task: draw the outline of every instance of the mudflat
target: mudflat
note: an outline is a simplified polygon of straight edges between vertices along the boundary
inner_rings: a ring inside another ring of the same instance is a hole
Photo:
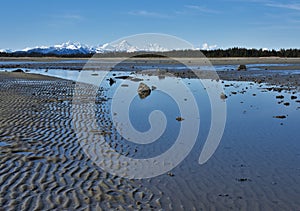
[[[237,209],[272,209],[297,210],[300,206],[298,198],[300,192],[299,163],[299,131],[298,127],[300,103],[299,84],[300,78],[298,73],[292,72],[298,70],[299,59],[271,58],[223,58],[209,60],[215,65],[225,65],[255,64],[254,70],[242,70],[216,71],[225,89],[221,100],[227,102],[227,123],[221,142],[213,157],[201,167],[197,162],[203,134],[209,130],[209,123],[210,105],[205,105],[202,100],[197,98],[200,110],[204,111],[199,139],[190,155],[172,171],[150,179],[128,179],[108,173],[98,166],[85,152],[74,127],[80,115],[91,112],[87,109],[71,109],[79,103],[74,101],[74,91],[78,82],[39,74],[11,72],[0,72],[0,207],[9,210],[43,210],[47,209],[66,210],[88,209],[93,210],[108,209],[131,210],[162,210]],[[111,87],[108,80],[104,89],[99,89],[95,105],[99,129],[85,131],[93,135],[101,133],[112,148],[125,155],[133,156],[150,153],[142,148],[125,142],[117,132],[110,116],[111,90],[118,86],[126,91],[131,85],[128,79],[134,78],[131,83],[149,83],[148,77],[157,79],[155,73],[143,78],[143,74],[128,72],[128,76],[113,77]],[[197,97],[206,91],[198,83],[198,79],[179,72],[176,77],[160,77],[159,81],[175,85],[182,80],[186,81]],[[11,58],[17,61],[34,61],[31,67],[42,67],[60,65],[52,62],[61,59],[47,58]],[[159,99],[161,93],[153,88],[147,99],[136,99],[143,107],[134,107],[143,110],[154,99]],[[172,126],[176,127],[189,119],[176,115],[172,116],[173,109],[171,104],[167,104],[167,109],[171,114]],[[166,150],[164,145],[171,146],[172,138],[167,135],[162,144],[150,149],[155,153]],[[84,102],[94,88],[87,84],[82,84],[80,92]],[[189,59],[185,62],[193,65],[202,63],[198,59]],[[19,64],[10,63],[15,68],[26,69],[28,64]],[[157,58],[150,61],[157,64]],[[65,67],[72,70],[67,63]],[[113,58],[106,61],[117,61]],[[277,70],[288,70],[283,73]],[[43,64],[35,63],[41,60]]]

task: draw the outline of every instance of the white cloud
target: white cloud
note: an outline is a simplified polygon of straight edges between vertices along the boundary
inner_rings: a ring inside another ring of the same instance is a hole
[[[215,14],[220,12],[215,10],[209,9],[203,6],[193,5],[185,5],[185,8],[192,9],[198,11],[202,13],[211,13]]]
[[[140,10],[136,11],[131,11],[127,14],[138,16],[150,17],[157,18],[169,18],[169,16],[168,15],[154,12],[152,12],[144,10]]]
[[[203,43],[202,46],[201,50],[212,50],[217,48],[217,45],[210,45],[207,43]]]
[[[266,5],[266,6],[273,7],[288,9],[300,11],[300,4],[296,3],[297,4],[289,4],[273,3],[269,3],[267,4]]]

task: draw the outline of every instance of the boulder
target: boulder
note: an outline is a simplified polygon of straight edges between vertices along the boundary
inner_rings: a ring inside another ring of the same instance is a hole
[[[140,98],[143,99],[150,95],[151,91],[150,87],[145,84],[141,82],[139,85],[137,92],[138,92]]]

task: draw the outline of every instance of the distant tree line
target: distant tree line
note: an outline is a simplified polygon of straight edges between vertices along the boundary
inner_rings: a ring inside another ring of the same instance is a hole
[[[287,49],[273,50],[253,49],[239,48],[235,47],[237,48],[230,48],[225,50],[221,49],[213,50],[206,50],[202,51],[203,54],[208,57],[300,57],[300,49]]]
[[[119,57],[138,57],[142,58],[151,57],[181,57],[192,58],[203,57],[203,55],[213,58],[220,57],[300,57],[300,49],[290,49],[270,50],[256,49],[252,49],[240,48],[237,47],[233,48],[226,49],[206,50],[180,50],[164,52],[134,52],[130,53],[126,52],[113,52],[99,53],[95,55],[100,58]],[[95,54],[76,54],[66,55],[48,54],[36,53],[16,52],[10,53],[0,52],[0,57],[47,57],[70,58],[91,58]]]

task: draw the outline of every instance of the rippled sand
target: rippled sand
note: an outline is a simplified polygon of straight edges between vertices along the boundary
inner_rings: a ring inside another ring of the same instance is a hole
[[[139,181],[129,180],[110,175],[104,172],[98,167],[93,164],[81,149],[71,125],[70,108],[74,83],[70,81],[36,75],[17,73],[0,73],[0,196],[0,210],[60,210],[64,209],[69,210],[99,210],[116,209],[123,210],[143,208],[147,210],[153,208],[157,209],[161,208],[160,200],[161,194],[158,192],[154,193],[148,189]]]

